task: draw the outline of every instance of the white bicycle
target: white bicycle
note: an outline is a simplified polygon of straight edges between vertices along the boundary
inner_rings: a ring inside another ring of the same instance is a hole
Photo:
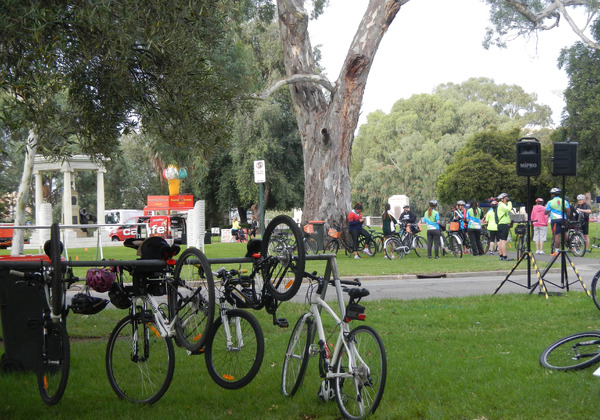
[[[349,419],[361,419],[375,412],[381,400],[385,387],[387,367],[386,355],[383,343],[378,333],[370,326],[362,325],[350,330],[350,321],[355,320],[362,320],[366,318],[364,306],[358,304],[362,298],[370,294],[365,288],[345,288],[342,284],[360,286],[359,280],[343,281],[338,278],[328,281],[314,273],[304,273],[310,281],[307,297],[310,304],[310,310],[299,318],[292,332],[284,358],[281,387],[285,396],[294,396],[303,381],[310,358],[319,357],[319,372],[323,379],[317,396],[326,401],[335,399],[343,416]],[[337,341],[331,345],[327,340],[321,316],[322,310],[329,314],[335,323],[337,332]],[[329,283],[335,287],[341,317],[324,301],[326,290]],[[350,299],[347,305],[344,304],[344,292],[348,293]],[[317,343],[314,343],[316,333]]]

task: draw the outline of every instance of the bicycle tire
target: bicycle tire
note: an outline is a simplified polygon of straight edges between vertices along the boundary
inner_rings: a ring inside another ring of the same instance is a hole
[[[312,341],[312,337],[314,337],[314,325],[310,313],[306,313],[299,318],[294,327],[287,346],[283,362],[281,388],[284,395],[290,397],[294,395],[302,384],[308,365],[310,358],[309,352]]]
[[[62,272],[60,238],[60,231],[59,226],[56,222],[51,225],[51,242],[50,255],[52,271],[51,284],[51,304],[52,314],[55,316],[61,316],[63,311],[64,299],[64,286],[62,278]]]
[[[462,246],[461,242],[455,235],[451,235],[450,238],[449,244],[451,253],[453,254],[455,258],[462,258]]]
[[[424,253],[426,250],[427,245],[425,240],[422,236],[415,235],[413,240],[413,244],[412,248],[417,256],[421,258],[421,255],[425,255]]]
[[[275,299],[282,301],[286,301],[292,298],[297,292],[300,287],[304,276],[305,262],[305,252],[302,232],[296,223],[291,217],[284,215],[278,215],[268,225],[265,231],[261,246],[261,256],[266,259],[263,263],[261,269],[263,279],[269,291]],[[278,247],[275,251],[269,247],[271,241],[278,232],[284,232],[291,233],[289,240],[283,247]]]
[[[591,296],[596,307],[600,310],[600,298],[598,290],[599,285],[598,284],[600,277],[600,270],[598,270],[594,275],[591,284]]]
[[[333,380],[333,385],[339,410],[346,419],[362,419],[375,412],[378,407],[384,393],[387,374],[387,359],[383,343],[378,333],[371,327],[367,325],[360,325],[352,330],[346,338],[350,351],[356,351],[353,360],[360,360],[361,364],[356,366],[350,366],[350,360],[344,346],[334,368],[336,376]],[[353,378],[340,376],[346,372],[358,372]]]
[[[403,246],[401,240],[396,237],[390,237],[385,240],[384,246],[384,250],[385,256],[389,259],[400,259],[405,255],[401,248]]]
[[[519,234],[517,241],[516,247],[517,255],[517,260],[521,258],[521,257],[525,252],[524,236],[520,235]]]
[[[564,337],[548,346],[541,354],[539,360],[541,365],[549,369],[567,371],[581,370],[600,362],[600,331],[589,331],[587,332],[580,332]],[[588,353],[580,353],[580,349],[586,350],[587,348]]]
[[[361,235],[358,241],[358,253],[363,255],[365,257],[371,257],[375,256],[377,252],[377,248],[376,244],[373,239],[365,237]],[[368,253],[364,251],[368,249]]]
[[[483,231],[481,235],[481,242],[484,255],[489,253],[490,241],[489,234],[486,232],[488,231]]]
[[[195,248],[187,248],[176,262],[173,285],[177,287],[177,298],[174,315],[176,338],[176,344],[185,348],[191,352],[197,352],[205,345],[214,320],[215,304],[215,290],[213,277],[210,265],[205,255],[199,250]]]
[[[175,355],[171,337],[161,337],[154,322],[143,319],[145,315],[137,314],[133,316],[129,315],[118,322],[109,337],[106,354],[106,369],[109,382],[118,397],[136,403],[152,404],[160,399],[168,389],[173,377],[175,365]],[[148,344],[145,343],[145,335],[148,339]]]
[[[339,241],[336,239],[332,239],[327,242],[327,243],[325,247],[325,252],[328,253],[332,253],[337,254],[339,250],[340,246]]]
[[[379,234],[376,234],[372,236],[375,243],[378,254],[384,251],[384,244],[385,238],[383,235]]]
[[[585,242],[585,238],[583,234],[578,232],[571,236],[569,243],[569,247],[573,255],[577,257],[583,257],[586,252]]]
[[[64,394],[67,385],[70,367],[70,347],[68,334],[64,325],[60,322],[55,323],[50,320],[47,320],[42,342],[42,360],[37,375],[38,390],[42,399],[47,405],[52,406],[59,402]]]
[[[259,371],[264,357],[264,338],[262,330],[258,321],[252,314],[246,311],[237,309],[231,309],[226,312],[229,320],[229,328],[231,332],[231,348],[228,344],[222,317],[217,318],[213,325],[210,335],[205,348],[205,361],[208,372],[215,383],[225,389],[232,390],[240,389],[252,381]],[[236,335],[236,319],[240,320],[240,335]]]
[[[319,249],[317,241],[313,238],[312,237],[310,238],[306,238],[304,239],[304,243],[306,255],[314,255],[318,254]]]

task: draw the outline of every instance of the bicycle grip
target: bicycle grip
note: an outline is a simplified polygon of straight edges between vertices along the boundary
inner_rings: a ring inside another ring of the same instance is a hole
[[[350,281],[348,280],[340,280],[341,285],[342,284],[354,286],[361,286],[361,283],[359,279],[358,278],[354,278],[356,279]]]

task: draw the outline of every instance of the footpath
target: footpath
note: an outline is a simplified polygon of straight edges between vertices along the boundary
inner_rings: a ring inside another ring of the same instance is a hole
[[[360,277],[361,281],[370,292],[368,299],[420,299],[436,297],[454,297],[476,295],[493,294],[500,285],[517,262],[515,252],[508,256],[516,260],[506,263],[506,271],[494,271],[428,274],[426,277],[412,274],[405,275]],[[567,259],[565,272],[561,273],[561,258],[556,259],[544,277],[544,284],[552,299],[552,294],[567,292],[567,283],[569,291],[583,291],[584,289],[575,271],[576,271],[589,291],[594,276],[600,269],[599,261],[595,258],[578,258],[568,254],[576,270],[574,271]],[[533,289],[526,286],[536,286],[539,282],[536,272],[532,265],[528,275],[527,261],[523,260],[515,271],[508,277],[508,281],[504,282],[497,293],[530,293]],[[541,273],[552,259],[550,255],[534,255]],[[297,302],[304,302],[306,286],[304,285],[293,300]],[[541,288],[537,287],[532,293],[537,295]],[[327,298],[335,298],[328,293]]]

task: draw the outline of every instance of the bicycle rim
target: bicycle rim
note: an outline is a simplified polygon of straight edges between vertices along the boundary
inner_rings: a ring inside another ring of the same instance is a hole
[[[264,354],[264,339],[262,330],[256,318],[247,311],[239,310],[227,310],[228,325],[230,333],[228,338],[223,322],[223,318],[219,317],[214,324],[206,346],[205,359],[207,369],[212,379],[221,387],[232,390],[241,388],[251,382],[258,372],[262,363]]]
[[[422,254],[423,256],[427,245],[426,244],[425,240],[420,236],[415,236],[413,242],[413,247],[412,247],[416,255],[420,257]]]
[[[291,334],[286,351],[283,364],[281,388],[284,395],[290,397],[294,395],[302,384],[307,368],[309,361],[309,348],[312,341],[310,337],[314,334],[314,328],[311,327],[313,321],[305,314],[299,318]]]
[[[571,238],[570,243],[570,248],[574,256],[580,257],[584,256],[586,251],[585,244],[585,239],[583,235],[579,233],[575,233]]]
[[[304,276],[305,260],[305,252],[302,232],[293,219],[285,215],[279,215],[270,222],[265,231],[261,246],[261,257],[267,260],[262,263],[262,277],[267,287],[274,298],[281,301],[285,301],[291,299],[299,289]],[[270,246],[275,242],[279,243],[277,247]]]
[[[176,265],[173,285],[177,287],[177,298],[175,314],[176,343],[192,352],[198,351],[205,345],[214,317],[215,299],[214,282],[210,265],[202,252],[195,248],[188,248],[183,252]]]
[[[63,324],[48,322],[42,341],[42,359],[40,367],[37,374],[38,388],[42,400],[48,405],[53,405],[59,402],[63,395],[67,385],[70,367],[70,348],[68,334]]]
[[[600,362],[600,332],[594,331],[573,334],[563,338],[553,343],[544,350],[540,356],[540,364],[544,367],[555,370],[561,370],[565,371],[574,370],[579,370]]]
[[[161,338],[155,323],[142,321],[138,315],[134,317],[128,316],[120,321],[114,329],[109,338],[106,356],[106,367],[109,383],[119,398],[126,399],[133,402],[151,404],[159,400],[167,390],[172,380],[175,365],[173,344],[170,338]]]
[[[598,291],[599,284],[598,286],[600,275],[600,270],[595,273],[595,274],[592,280],[591,285],[591,295],[595,305],[596,305],[599,310],[600,310],[600,300],[599,302],[600,296],[600,295]]]
[[[348,419],[362,419],[375,412],[380,402],[384,392],[387,372],[387,363],[385,350],[381,338],[371,326],[361,325],[351,331],[348,337],[348,343],[349,351],[354,353],[354,357],[350,358],[346,350],[342,351],[335,367],[335,371],[338,376],[334,379],[334,388],[338,407],[343,416]],[[339,376],[347,372],[349,376]],[[350,372],[355,372],[353,376]]]
[[[452,235],[450,238],[450,249],[455,258],[462,258],[462,246],[459,240],[456,236]]]

